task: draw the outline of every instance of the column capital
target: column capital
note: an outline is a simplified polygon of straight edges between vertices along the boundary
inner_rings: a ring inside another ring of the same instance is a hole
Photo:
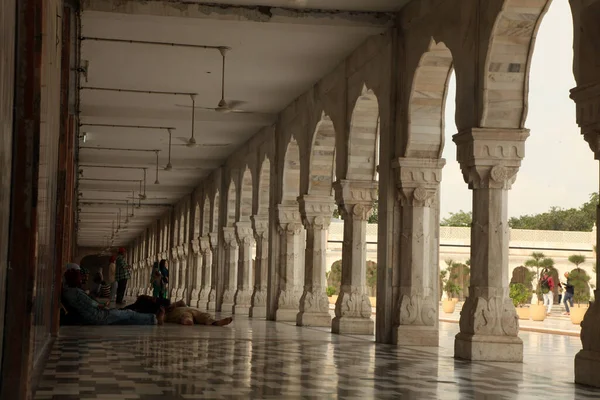
[[[311,226],[322,229],[326,229],[329,227],[333,213],[336,207],[333,197],[327,196],[304,195],[298,198],[303,223],[305,227]]]
[[[214,249],[216,249],[218,245],[219,237],[218,232],[215,231],[208,234],[209,239],[211,247]]]
[[[254,234],[251,222],[237,222],[235,225],[236,232],[239,244],[241,245],[246,244],[250,244],[254,242]]]
[[[339,206],[343,219],[350,217],[359,220],[367,220],[371,213],[374,202],[377,198],[377,193],[378,183],[375,181],[361,181],[339,180],[333,183],[335,194],[335,199]]]
[[[207,235],[203,236],[198,239],[200,251],[203,253],[205,253],[210,250],[210,237]]]
[[[278,223],[279,223],[278,227],[281,234],[285,233],[290,234],[299,234],[302,228],[300,211],[298,205],[286,205],[278,204],[277,207]]]
[[[226,247],[237,247],[237,240],[235,232],[235,227],[223,227],[222,230],[223,228],[224,243]]]
[[[430,207],[434,204],[442,177],[442,170],[446,163],[445,159],[409,158],[399,158],[393,161],[392,166],[397,171],[397,181],[398,197],[403,205],[408,205],[426,207]]]
[[[525,141],[529,135],[529,129],[476,128],[462,131],[452,137],[457,146],[457,160],[460,164],[464,179],[471,189],[495,188],[500,189],[510,189],[516,178],[525,150]]]
[[[197,255],[200,251],[199,239],[195,239],[190,242],[193,254]]]
[[[600,82],[589,84],[572,89],[570,97],[576,104],[576,120],[579,127],[584,138],[588,143],[590,148],[594,153],[595,159],[600,160]]]
[[[269,220],[268,215],[253,215],[251,218],[256,238],[257,239],[259,238],[266,239],[268,234]]]

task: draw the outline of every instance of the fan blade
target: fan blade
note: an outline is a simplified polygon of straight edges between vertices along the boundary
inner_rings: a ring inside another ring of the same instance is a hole
[[[242,110],[238,109],[231,109],[230,112],[235,113],[239,113],[252,114],[256,114],[255,112],[251,111]]]
[[[195,106],[195,109],[198,110],[198,109],[203,110],[213,111],[215,110],[214,108],[206,107]],[[176,107],[178,107],[191,109],[194,108],[190,105],[175,104]]]
[[[227,101],[229,108],[234,109],[239,106],[244,105],[242,104],[247,104],[247,101],[237,100],[231,100]]]
[[[229,144],[206,144],[198,143],[192,146],[185,144],[177,144],[173,146],[183,147],[187,147],[189,148],[196,147],[210,147],[214,148],[219,147],[227,147],[231,145]]]

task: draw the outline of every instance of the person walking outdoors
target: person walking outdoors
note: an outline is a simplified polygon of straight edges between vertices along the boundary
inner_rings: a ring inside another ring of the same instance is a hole
[[[125,256],[126,252],[125,248],[119,248],[118,253],[116,260],[116,272],[115,279],[118,283],[117,290],[116,303],[120,305],[124,304],[124,297],[126,290],[128,280],[131,278],[130,267],[125,260]]]
[[[542,290],[544,304],[547,308],[547,315],[550,315],[552,309],[553,303],[553,296],[554,282],[552,278],[547,270],[542,273],[542,277],[540,282],[541,292]]]
[[[566,311],[563,315],[570,315],[570,307],[574,307],[573,295],[574,297],[574,287],[570,281],[569,278],[569,272],[564,272],[564,276],[566,279],[566,283],[563,284],[565,288],[564,297],[563,301]]]

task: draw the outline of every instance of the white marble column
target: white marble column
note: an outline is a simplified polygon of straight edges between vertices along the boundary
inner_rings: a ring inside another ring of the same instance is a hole
[[[581,324],[581,335],[582,348],[575,357],[575,382],[581,384],[597,387],[600,387],[600,289],[596,288],[594,292],[594,301],[586,313]],[[577,106],[577,122],[585,139],[594,153],[595,159],[600,161],[600,82],[594,84],[576,88],[571,91],[571,96]],[[600,226],[600,206],[597,210],[596,226]],[[596,265],[600,265],[600,252],[596,251]],[[596,228],[596,244],[600,243],[600,234]],[[597,268],[596,275],[596,282],[600,282],[600,272]]]
[[[200,288],[197,302],[195,306],[203,310],[209,308],[209,298],[211,290],[212,274],[212,267],[213,263],[212,258],[212,253],[210,243],[210,237],[207,235],[200,238],[199,243],[201,257],[202,268],[198,269]]]
[[[154,264],[154,260],[150,257],[146,259],[146,265],[148,266],[147,271],[147,278],[145,283],[146,287],[146,294],[151,296],[153,293],[153,289],[151,283]]]
[[[236,230],[239,246],[239,264],[237,280],[237,290],[235,296],[234,314],[238,315],[249,315],[251,303],[252,289],[252,247],[254,244],[254,236],[252,226],[250,221],[246,222],[240,222],[236,223]]]
[[[306,195],[299,198],[300,209],[306,234],[304,290],[300,302],[300,310],[296,321],[298,326],[312,326],[327,327],[331,326],[331,316],[329,310],[329,301],[326,291],[326,266],[327,234],[335,206],[334,198],[327,196],[318,196]]]
[[[255,318],[266,318],[266,305],[267,293],[268,271],[268,216],[258,216],[256,215],[252,217],[256,244],[255,277],[254,275],[254,289],[251,301],[250,317]]]
[[[280,249],[280,277],[276,317],[276,321],[296,322],[299,309],[299,305],[303,290],[304,267],[302,264],[302,259],[301,254],[304,250],[304,240],[303,229],[298,205],[278,205],[277,207],[279,226],[278,226],[281,240]]]
[[[455,135],[453,139],[457,146],[457,159],[460,164],[463,176],[473,193],[473,220],[471,230],[471,267],[469,295],[462,308],[460,320],[460,330],[455,339],[455,357],[470,360],[523,362],[523,342],[518,336],[518,318],[509,294],[508,276],[509,231],[507,210],[508,202],[508,191],[514,182],[524,154],[525,142],[530,133],[526,129],[493,129],[473,128]]]
[[[210,284],[210,289],[207,306],[207,311],[216,311],[217,277],[217,257],[213,255],[215,255],[218,250],[219,237],[218,232],[211,232],[209,235],[210,246],[211,250],[210,254],[212,255],[211,260],[211,264],[207,267],[209,267],[211,271]]]
[[[340,293],[335,306],[335,317],[332,322],[332,333],[355,334],[374,335],[374,322],[371,318],[372,308],[366,287],[366,233],[367,221],[372,211],[373,204],[377,195],[377,182],[367,181],[354,181],[342,180],[334,182],[335,195],[344,223],[344,229],[342,251],[342,277]]]
[[[170,300],[174,303],[177,299],[177,290],[179,286],[179,259],[177,247],[171,248],[171,263],[169,273],[169,278],[170,276],[169,282],[171,289]]]
[[[225,273],[223,298],[221,305],[221,311],[225,313],[234,313],[235,295],[237,288],[238,263],[239,249],[234,227],[224,227],[223,229],[225,256]]]
[[[200,298],[200,294],[202,287],[202,280],[203,258],[198,239],[194,239],[191,243],[191,255],[192,263],[189,270],[189,275],[191,279],[191,286],[192,288],[190,296],[189,305],[195,307],[197,306]],[[204,302],[203,308],[206,304]]]
[[[187,272],[188,250],[188,246],[185,244],[178,246],[178,255],[180,264],[179,277],[179,283],[177,293],[177,301],[185,299],[187,294],[187,287],[188,281]]]
[[[438,299],[438,271],[436,259],[438,243],[436,239],[439,229],[437,225],[438,193],[445,159],[399,158],[393,163],[397,178],[398,197],[401,205],[401,229],[399,237],[400,250],[398,271],[399,275],[399,301],[393,334],[393,342],[400,345],[439,346]]]

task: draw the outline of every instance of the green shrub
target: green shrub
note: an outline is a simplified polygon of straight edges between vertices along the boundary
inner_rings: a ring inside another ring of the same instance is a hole
[[[336,294],[337,290],[336,288],[332,286],[328,286],[326,289],[326,293],[328,297],[329,297]]]
[[[512,300],[515,307],[521,306],[527,303],[531,295],[531,291],[524,285],[520,283],[515,283],[510,285],[510,291],[509,296]]]
[[[590,300],[589,287],[590,276],[583,270],[578,268],[570,272],[569,277],[570,283],[574,286],[574,291],[573,300],[578,304],[585,303]]]

